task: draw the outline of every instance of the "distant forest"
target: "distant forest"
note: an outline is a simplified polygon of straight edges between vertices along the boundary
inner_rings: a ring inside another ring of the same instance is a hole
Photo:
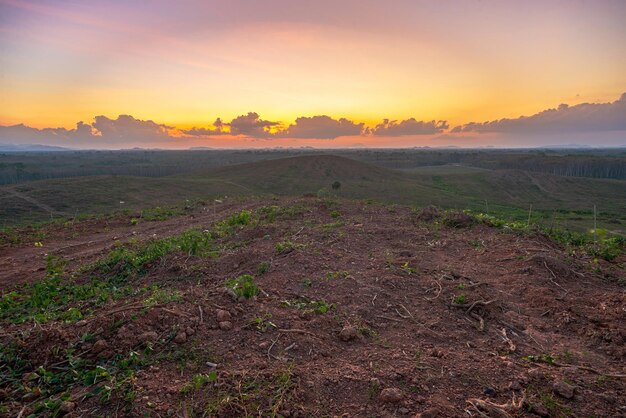
[[[393,169],[408,169],[426,166],[457,164],[494,170],[513,169],[548,173],[556,175],[626,180],[626,149],[562,150],[497,150],[427,149],[359,149],[325,150],[301,149],[269,150],[199,150],[177,151],[146,150],[98,151],[4,152],[0,153],[0,184],[10,184],[36,180],[96,175],[120,175],[157,177],[188,173],[229,165],[307,154],[335,154]]]

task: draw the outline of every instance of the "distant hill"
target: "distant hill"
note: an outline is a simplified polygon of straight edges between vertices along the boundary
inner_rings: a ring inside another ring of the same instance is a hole
[[[36,144],[0,144],[0,152],[40,152],[63,151],[71,151],[71,149],[57,146],[53,146]]]

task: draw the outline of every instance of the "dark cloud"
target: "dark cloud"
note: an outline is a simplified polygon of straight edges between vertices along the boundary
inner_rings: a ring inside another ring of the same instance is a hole
[[[379,124],[374,128],[367,131],[373,135],[380,136],[393,136],[416,135],[428,135],[440,133],[449,128],[449,127],[446,121],[417,121],[414,117],[400,122],[394,120],[384,119],[383,123]]]
[[[304,117],[297,118],[294,124],[289,125],[289,127],[279,133],[279,137],[294,138],[331,139],[343,136],[354,136],[362,134],[364,127],[364,123],[356,123],[344,118],[336,120],[326,115],[320,115],[322,116]]]
[[[451,132],[455,133],[464,132],[494,132],[528,134],[551,134],[575,132],[610,131],[621,131],[626,130],[626,92],[617,101],[610,103],[593,104],[587,103],[571,106],[562,103],[558,108],[545,110],[531,116],[524,116],[514,119],[503,119],[481,123],[472,122],[464,125],[455,127]]]
[[[137,119],[129,115],[119,115],[117,119],[111,119],[105,116],[96,116],[92,127],[98,131],[103,139],[109,142],[117,142],[117,140],[130,140],[134,141],[155,140],[162,139],[170,137],[169,133],[174,127],[156,123],[151,120],[146,121]]]
[[[181,130],[182,133],[192,136],[215,136],[229,133],[222,129],[229,124],[224,124],[220,118],[217,118],[213,124],[213,128],[200,128],[194,127],[188,130]]]
[[[254,112],[250,112],[246,115],[242,115],[235,118],[228,124],[230,128],[230,135],[240,135],[259,138],[268,137],[272,136],[269,130],[270,127],[280,125],[280,123],[260,119],[260,116]]]

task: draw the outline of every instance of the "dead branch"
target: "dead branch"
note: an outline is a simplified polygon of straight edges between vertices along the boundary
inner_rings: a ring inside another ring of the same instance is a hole
[[[435,280],[435,282],[438,286],[439,287],[439,291],[437,293],[434,298],[425,298],[426,300],[431,301],[432,301],[438,298],[440,295],[442,291],[442,287],[439,281]]]
[[[468,399],[466,402],[471,405],[475,412],[482,416],[492,418],[512,418],[511,413],[515,413],[521,409],[526,399],[525,393],[522,393],[521,398],[517,399],[514,394],[512,400],[504,404],[497,404],[488,400],[476,399]]]

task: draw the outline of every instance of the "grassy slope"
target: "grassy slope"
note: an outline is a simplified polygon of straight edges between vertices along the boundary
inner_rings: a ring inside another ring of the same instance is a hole
[[[187,175],[159,178],[114,176],[83,177],[32,182],[13,186],[14,190],[28,195],[60,211],[70,213],[107,213],[122,207],[132,209],[176,204],[186,200],[204,199],[225,195],[269,194],[290,195],[320,192],[332,193],[331,184],[335,181],[342,182],[338,194],[343,197],[370,199],[420,206],[431,204],[447,207],[466,208],[483,211],[488,207],[491,214],[519,220],[527,220],[529,204],[533,205],[534,221],[549,224],[556,214],[556,223],[579,230],[592,228],[593,204],[599,206],[599,225],[623,234],[626,223],[626,181],[566,177],[512,170],[495,171],[452,165],[396,171],[341,157],[329,155],[309,155],[230,166]],[[7,195],[0,187],[0,219],[7,225],[18,224],[43,219],[49,219],[49,215],[21,199]]]

